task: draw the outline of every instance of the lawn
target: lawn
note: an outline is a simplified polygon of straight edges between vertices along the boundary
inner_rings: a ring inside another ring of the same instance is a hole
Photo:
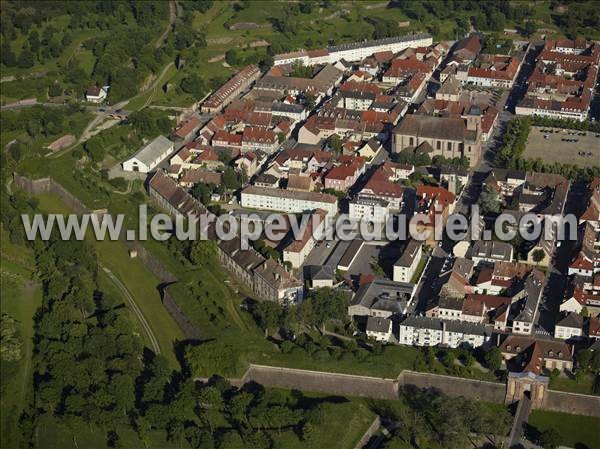
[[[550,381],[550,389],[555,390],[565,391],[582,394],[594,394],[593,389],[594,380],[594,376],[590,374],[585,374],[579,381],[579,382],[574,379],[562,376],[555,378]]]
[[[549,429],[556,429],[562,438],[561,444],[571,447],[582,449],[586,448],[591,449],[596,449],[600,448],[600,438],[599,434],[600,424],[600,418],[568,414],[564,413],[535,410],[530,413],[528,422],[540,432]]]
[[[26,248],[8,242],[7,232],[2,228],[0,238],[2,242],[2,257],[0,261],[0,302],[2,313],[7,313],[17,320],[19,332],[23,343],[22,348],[22,356],[19,361],[7,363],[2,361],[0,416],[0,447],[19,447],[20,433],[18,427],[18,418],[28,401],[31,390],[31,365],[33,345],[33,315],[41,303],[41,291],[36,282],[32,279],[33,275],[31,269],[33,262],[31,251]]]

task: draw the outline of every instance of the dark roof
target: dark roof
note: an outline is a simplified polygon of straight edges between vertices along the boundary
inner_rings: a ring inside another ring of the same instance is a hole
[[[573,328],[581,329],[583,325],[583,320],[582,316],[576,313],[570,312],[561,320],[556,324],[557,326]]]
[[[393,313],[403,313],[413,292],[414,284],[384,280],[375,280],[375,281],[362,285],[356,293],[352,301],[351,305],[361,305],[365,307],[389,311]]]
[[[385,333],[390,332],[392,323],[391,319],[379,317],[369,316],[367,320],[366,326],[366,330],[373,332]]]
[[[414,136],[439,139],[459,141],[468,140],[474,140],[476,137],[476,131],[467,131],[464,119],[457,117],[439,117],[413,114],[405,116],[398,126],[394,130],[395,134]]]

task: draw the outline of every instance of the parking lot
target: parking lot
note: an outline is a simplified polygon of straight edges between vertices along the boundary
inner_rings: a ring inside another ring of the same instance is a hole
[[[600,165],[600,134],[591,132],[544,127],[532,127],[528,139],[526,148],[523,157],[535,159],[540,158],[546,163],[551,164],[557,162],[564,164],[574,164],[580,167],[587,167],[596,165]]]

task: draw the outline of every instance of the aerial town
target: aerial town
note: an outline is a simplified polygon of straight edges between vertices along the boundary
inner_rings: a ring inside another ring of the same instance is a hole
[[[84,130],[85,140],[74,130],[53,141],[35,162],[15,156],[19,133],[10,131],[2,141],[12,171],[3,178],[2,280],[10,284],[2,293],[3,358],[16,322],[3,299],[15,295],[22,275],[25,292],[40,286],[41,301],[30,332],[19,330],[14,339],[34,339],[33,381],[16,420],[1,424],[22,435],[5,446],[50,448],[89,447],[107,447],[152,447],[231,448],[243,447],[422,448],[599,448],[600,408],[600,41],[582,37],[514,34],[510,40],[490,42],[490,34],[473,27],[454,39],[440,39],[428,28],[273,54],[268,62],[242,64],[187,107],[164,107],[170,119],[153,132],[135,137],[140,111],[151,110],[153,89],[136,113],[127,101],[111,101],[118,88],[110,82],[82,85],[80,103],[100,119]],[[119,235],[115,242],[87,243],[88,249],[50,237],[50,243],[27,242],[9,229],[21,225],[20,213],[126,214],[141,202],[166,215],[226,217],[242,226],[258,219],[263,231],[245,246],[241,233],[223,240],[212,224],[202,229],[209,239],[201,242],[144,242]],[[377,229],[417,216],[428,218],[418,226],[427,237],[331,238],[331,223],[342,216]],[[494,423],[470,428],[467,417],[463,437],[442,436],[441,423],[410,439],[409,409],[422,419],[447,421],[445,400]],[[333,439],[318,420],[349,412],[318,401],[323,394],[351,401],[356,436],[340,438],[348,421],[332,427]],[[533,239],[498,237],[498,217],[510,218],[502,230],[520,230],[519,223],[532,215],[547,232]],[[444,226],[457,215],[482,232],[454,240]],[[120,149],[95,158],[90,142],[122,126],[133,126],[100,146]],[[3,97],[3,126],[13,126],[8,115],[29,109],[28,99],[7,105]],[[77,154],[61,176],[47,169],[68,151]],[[269,231],[272,213],[286,218],[276,240]],[[28,256],[27,276],[9,271]],[[483,403],[494,403],[502,412],[473,411]],[[177,71],[191,60],[179,58],[166,69]],[[75,374],[59,374],[59,365],[71,363]],[[167,8],[179,15],[178,2],[164,2]],[[381,401],[381,406],[368,408],[366,398]],[[16,357],[8,369],[24,369]],[[297,233],[292,218],[306,224]],[[16,345],[20,355],[32,342]]]

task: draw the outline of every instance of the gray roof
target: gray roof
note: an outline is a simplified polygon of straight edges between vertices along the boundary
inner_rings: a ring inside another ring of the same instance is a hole
[[[425,328],[435,330],[441,330],[445,327],[447,331],[455,333],[460,333],[474,335],[491,335],[492,331],[489,327],[480,324],[451,320],[444,320],[420,316],[409,316],[399,325],[417,328]]]
[[[514,320],[526,322],[533,322],[537,312],[538,304],[540,300],[544,284],[538,277],[539,276],[534,272],[530,273],[527,277],[524,284],[524,288],[526,295],[525,302],[523,308]]]
[[[305,276],[311,280],[335,280],[335,271],[333,266],[327,265],[310,265],[305,267]]]
[[[273,113],[282,112],[296,113],[300,113],[304,110],[304,106],[303,106],[299,104],[290,104],[282,102],[274,102],[272,105],[272,109]]]
[[[506,242],[496,241],[485,241],[479,240],[474,243],[472,253],[472,257],[488,258],[510,262],[512,259],[513,250],[512,245]]]
[[[398,266],[407,267],[411,266],[418,252],[420,247],[422,246],[422,242],[414,239],[409,239],[404,247],[401,255],[398,260],[394,264],[394,266]]]
[[[390,332],[392,323],[390,319],[386,318],[369,316],[367,320],[366,327],[367,331],[375,332],[384,333]]]
[[[137,151],[132,157],[136,158],[141,162],[148,165],[154,161],[163,153],[168,149],[174,145],[172,141],[161,135],[160,135],[153,140]]]
[[[403,314],[413,293],[414,284],[384,280],[376,280],[372,282],[361,286],[356,293],[352,301],[351,305],[361,305],[367,308],[388,311],[394,313]]]
[[[362,48],[366,48],[388,44],[404,42],[418,39],[422,39],[431,38],[430,34],[423,33],[419,34],[416,34],[401,36],[392,37],[369,41],[351,43],[328,47],[327,49],[330,53],[342,51]]]
[[[582,316],[576,313],[571,312],[567,314],[567,316],[561,320],[556,324],[557,326],[581,329],[583,325],[583,320]]]

